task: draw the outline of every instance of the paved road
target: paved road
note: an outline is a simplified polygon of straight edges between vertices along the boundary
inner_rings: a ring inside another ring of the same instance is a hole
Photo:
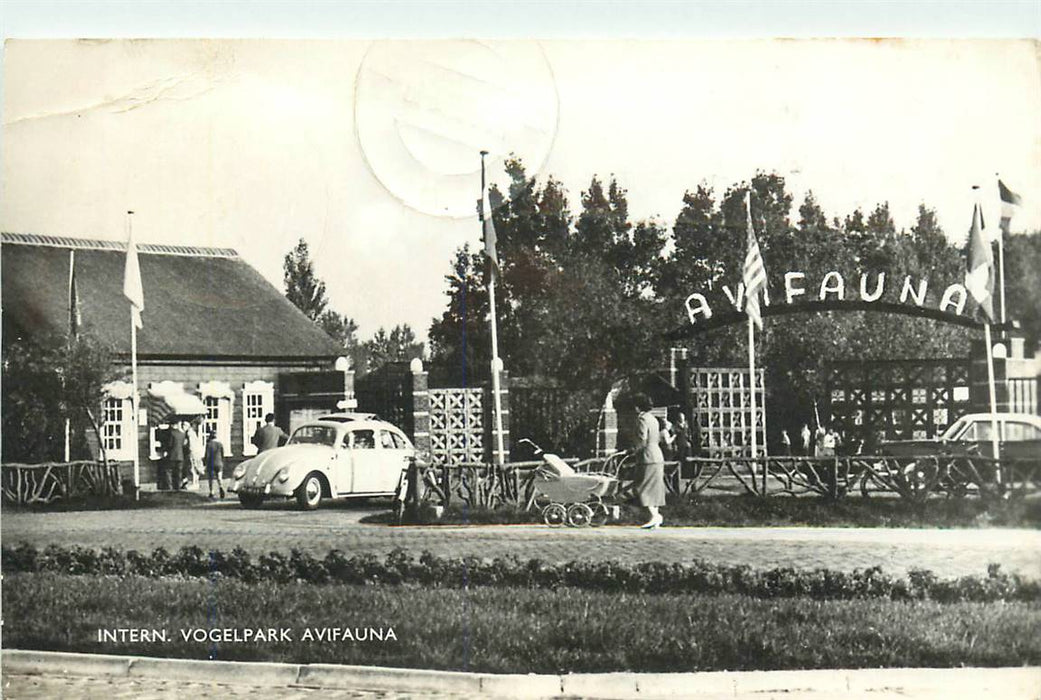
[[[179,700],[186,697],[202,699],[305,700],[316,698],[337,700],[360,699],[406,700],[411,697],[426,700],[449,700],[465,696],[440,693],[430,693],[308,688],[277,686],[260,686],[180,681],[166,681],[117,677],[102,678],[5,674],[3,678],[2,697],[12,700],[41,700],[61,697],[72,698],[103,698],[107,700]]]
[[[927,568],[941,576],[982,575],[989,563],[998,563],[1006,571],[1041,579],[1041,530],[983,529],[733,528],[666,527],[652,533],[633,527],[611,526],[594,529],[551,529],[542,525],[397,527],[359,523],[360,518],[383,506],[340,505],[310,513],[275,506],[251,512],[227,502],[199,508],[51,513],[6,512],[2,518],[2,542],[7,545],[28,542],[41,547],[51,543],[148,551],[160,545],[172,550],[187,545],[226,550],[239,545],[254,554],[297,547],[321,557],[333,547],[349,553],[384,554],[399,546],[417,555],[425,549],[437,555],[491,557],[509,555],[553,561],[595,560],[684,562],[696,558],[715,562],[763,567],[829,568],[847,570],[877,566],[898,575],[911,568]]]

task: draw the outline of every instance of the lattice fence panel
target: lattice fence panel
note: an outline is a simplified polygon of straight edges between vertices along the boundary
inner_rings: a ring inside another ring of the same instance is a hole
[[[935,437],[957,418],[969,410],[969,360],[934,359],[930,360],[858,361],[836,361],[829,365],[826,394],[832,423],[850,439],[862,442],[868,447],[883,439],[918,439]]]
[[[726,457],[751,456],[751,432],[753,424],[751,406],[751,390],[748,371],[744,369],[722,368],[691,368],[689,375],[690,404],[700,428],[702,454],[712,457]],[[759,369],[756,373],[756,390],[757,407],[755,419],[758,453],[763,456],[766,450],[766,426],[763,370]]]
[[[483,463],[485,454],[483,409],[483,390],[479,388],[464,389],[460,388],[429,389],[429,404],[431,454],[434,464],[441,465],[475,464]]]

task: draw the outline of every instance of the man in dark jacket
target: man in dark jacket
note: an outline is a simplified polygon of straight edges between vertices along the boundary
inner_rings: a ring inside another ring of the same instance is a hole
[[[284,443],[288,436],[283,430],[274,424],[275,416],[273,413],[268,413],[265,417],[265,425],[258,428],[253,437],[252,442],[260,452],[275,448]]]
[[[186,434],[180,421],[179,421],[172,424],[167,433],[167,459],[169,476],[173,490],[183,490],[186,486],[188,476],[185,471]]]

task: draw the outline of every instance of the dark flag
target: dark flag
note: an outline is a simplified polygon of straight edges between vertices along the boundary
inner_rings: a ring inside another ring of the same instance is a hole
[[[1006,236],[1009,232],[1010,221],[1016,210],[1022,203],[1021,196],[1013,192],[999,179],[998,182],[999,193],[1002,205],[1001,208],[1000,229]]]

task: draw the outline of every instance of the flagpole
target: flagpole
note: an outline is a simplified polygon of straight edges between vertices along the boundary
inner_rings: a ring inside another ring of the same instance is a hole
[[[1005,228],[1002,224],[998,226],[998,250],[1000,302],[1001,322],[1003,327],[1002,332],[1003,339],[1007,332],[1004,327],[1007,322],[1006,311],[1005,279],[1004,268],[1003,243]],[[1001,199],[999,191],[999,200]]]
[[[990,321],[988,319],[985,323],[985,336],[987,359],[989,394],[991,417],[991,428],[992,458],[1000,461],[1000,453],[998,432],[996,390],[993,360],[993,346]],[[996,483],[1001,484],[1000,462],[996,469]]]
[[[504,462],[505,451],[504,446],[500,384],[500,374],[502,363],[498,351],[496,302],[495,301],[495,284],[497,273],[492,268],[489,278],[489,294],[492,360],[491,358],[492,383],[496,446],[496,451],[493,459],[494,463],[501,466]],[[489,152],[481,150],[481,173],[482,203],[486,193],[485,156]],[[491,211],[484,212],[482,206],[482,216],[491,216]]]
[[[135,500],[140,500],[140,476],[138,406],[137,342],[137,327],[133,304],[131,304],[130,324],[131,328],[131,359],[132,381],[131,406],[133,430],[131,442],[133,457],[133,482],[135,494]],[[127,211],[128,253],[133,240],[132,223],[133,211]]]
[[[75,322],[74,315],[74,301],[73,297],[74,291],[73,287],[74,273],[74,250],[70,249],[69,262],[68,297],[68,316],[70,323],[67,349],[71,351],[74,341],[73,335]],[[64,461],[67,463],[71,461],[71,457],[70,434],[71,430],[70,419],[67,412],[69,407],[66,407],[66,416],[64,422]],[[63,385],[65,380],[63,375]]]
[[[993,313],[993,297],[991,296],[989,313],[984,312],[984,319],[989,399],[991,419],[991,433],[992,459],[1000,460],[1000,453],[997,415],[996,387],[993,360],[993,343],[991,329],[991,325]],[[979,186],[973,186],[975,198],[975,207],[972,231],[976,231],[977,216],[979,219],[979,238],[981,242],[986,241],[982,216],[982,209]],[[1001,485],[1001,475],[1000,462],[996,466],[996,482]],[[990,278],[993,282],[993,258],[990,262]],[[988,247],[986,252],[991,253]],[[990,246],[989,242],[984,244]]]

